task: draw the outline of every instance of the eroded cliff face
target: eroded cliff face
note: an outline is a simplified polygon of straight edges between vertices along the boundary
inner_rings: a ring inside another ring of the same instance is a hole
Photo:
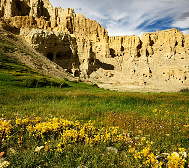
[[[75,74],[73,75],[78,76],[79,70],[79,64],[78,60],[77,51],[76,39],[70,35],[64,32],[54,32],[46,30],[35,29],[31,30],[26,29],[22,29],[19,34],[25,38],[25,39],[29,44],[31,46],[39,52],[46,56],[47,56],[47,58],[56,63],[65,69],[69,72]]]
[[[73,9],[54,8],[49,2],[49,0],[0,0],[0,10],[1,22],[0,27],[19,33],[26,41],[28,43],[39,52],[71,73],[75,76],[97,82],[109,83],[113,86],[128,84],[140,86],[152,86],[178,84],[180,88],[189,86],[189,35],[185,35],[177,29],[173,29],[143,34],[141,39],[137,36],[126,36],[108,37],[108,33],[100,24],[93,20],[86,18],[81,14],[75,14]]]
[[[154,81],[159,81],[174,82],[181,83],[187,85],[189,84],[189,56],[188,35],[183,36],[183,33],[176,29],[171,29],[169,30],[159,31],[152,33],[147,33],[143,34],[141,40],[136,36],[114,37],[109,38],[110,49],[114,58],[119,57],[119,64],[120,70],[128,80],[133,80],[139,84],[148,84]]]
[[[25,29],[29,30],[36,29],[49,30],[43,32],[39,31],[35,31],[36,36],[33,31],[26,36],[22,33],[26,39],[29,43],[33,45],[38,51],[42,53],[47,57],[49,53],[53,54],[55,59],[55,53],[60,52],[55,48],[61,48],[67,52],[68,48],[68,43],[66,47],[59,43],[60,41],[57,44],[57,39],[58,37],[53,39],[51,36],[55,37],[57,33],[53,32],[64,32],[68,34],[74,34],[75,38],[77,51],[75,51],[77,56],[69,56],[77,59],[76,61],[66,62],[64,63],[65,58],[61,58],[60,60],[54,59],[52,60],[67,69],[71,72],[75,72],[79,64],[79,72],[72,74],[79,76],[83,78],[88,78],[91,72],[95,71],[97,69],[96,60],[99,57],[105,56],[109,56],[108,37],[108,32],[99,24],[95,20],[86,19],[83,15],[79,14],[75,14],[73,9],[53,8],[48,0],[2,0],[1,3],[0,12],[0,16],[4,18],[4,21],[8,24],[20,30]],[[53,31],[50,36],[46,37],[44,32],[50,32],[48,31]],[[67,62],[69,65],[73,64],[73,68],[70,70],[70,65],[68,69]],[[57,45],[57,47],[48,47],[47,42],[51,46]],[[60,57],[68,57],[64,54],[60,54]],[[39,39],[38,46],[34,45]],[[71,45],[70,49],[73,50],[73,45]],[[29,35],[30,37],[32,32],[32,38],[28,38]],[[52,52],[52,48],[57,51]],[[42,41],[45,41],[45,44],[42,44]],[[61,53],[65,53],[62,50]],[[44,50],[50,51],[48,52]]]

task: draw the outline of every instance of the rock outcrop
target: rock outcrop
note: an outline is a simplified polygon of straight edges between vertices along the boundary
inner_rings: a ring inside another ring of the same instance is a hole
[[[188,35],[184,36],[183,33],[176,29],[171,29],[169,30],[159,31],[152,33],[147,33],[143,34],[141,40],[136,36],[114,37],[109,37],[109,42],[113,56],[122,58],[119,65],[122,73],[126,75],[127,79],[134,79],[135,83],[139,78],[139,84],[146,84],[151,83],[156,80],[158,81],[175,82],[184,84],[189,85],[189,79],[188,77],[189,73],[189,54],[188,39]]]
[[[176,85],[180,88],[189,86],[189,35],[183,35],[183,33],[176,29],[167,30],[150,33],[144,33],[141,39],[137,36],[123,36],[109,37],[107,32],[100,24],[93,20],[86,18],[81,14],[75,14],[74,10],[69,8],[67,9],[55,8],[50,4],[49,0],[0,0],[0,10],[1,22],[0,26],[11,31],[15,30],[34,48],[52,61],[56,63],[77,77],[97,82],[108,83],[112,86],[118,86],[128,84],[147,87],[150,86],[158,87],[160,85],[167,85],[171,87],[172,84]]]
[[[68,9],[57,8],[53,8],[48,0],[10,0],[4,1],[1,1],[0,14],[4,19],[6,23],[20,30],[25,29],[29,30],[36,29],[49,30],[43,32],[50,32],[48,31],[59,32],[64,32],[68,34],[74,34],[76,40],[77,46],[77,56],[72,57],[79,59],[78,63],[74,63],[73,69],[71,70],[67,67],[67,63],[70,65],[73,64],[73,61],[69,62],[64,63],[60,61],[55,61],[60,65],[64,67],[62,68],[68,69],[75,72],[75,66],[77,67],[78,65],[74,65],[80,63],[80,76],[84,78],[88,78],[91,72],[93,72],[97,67],[95,62],[96,58],[103,56],[109,56],[108,37],[108,33],[100,24],[93,20],[87,19],[82,15],[78,13],[76,16],[73,9],[68,8]],[[35,31],[35,36],[32,30],[32,35],[37,37],[37,39],[34,38],[29,40],[28,36],[26,37],[28,42],[31,43],[35,43],[38,39],[40,44],[44,40],[51,46],[57,45],[57,38],[54,42],[53,39],[49,37],[42,36],[40,32]],[[44,46],[47,44],[43,44],[38,46],[37,50],[47,56],[48,52],[52,54],[52,46],[49,52],[44,51],[43,45]],[[39,36],[44,39],[39,40]],[[61,44],[58,48],[62,48]],[[53,33],[49,33],[57,36]],[[34,40],[33,42],[30,40]],[[78,77],[78,73],[74,73],[77,74]]]
[[[24,37],[25,39],[29,44],[31,46],[36,50],[46,56],[52,61],[56,63],[62,67],[67,71],[71,73],[75,76],[79,76],[79,61],[77,53],[77,49],[76,38],[64,32],[54,32],[46,30],[34,29],[32,31],[27,29],[21,29],[20,34],[20,35]]]

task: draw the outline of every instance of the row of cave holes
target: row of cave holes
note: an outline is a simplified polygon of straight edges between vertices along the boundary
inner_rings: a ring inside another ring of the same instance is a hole
[[[174,79],[175,76],[172,74],[171,75]],[[186,80],[188,78],[185,76],[184,80]],[[165,72],[162,73],[165,75]],[[180,78],[178,79],[180,80],[182,79]],[[183,80],[182,83],[184,82]],[[175,78],[177,79],[179,78]],[[169,80],[169,79],[168,78],[168,80]]]
[[[149,73],[150,75],[149,76],[145,74],[143,74],[143,77],[147,77],[152,78],[152,71],[149,67]]]

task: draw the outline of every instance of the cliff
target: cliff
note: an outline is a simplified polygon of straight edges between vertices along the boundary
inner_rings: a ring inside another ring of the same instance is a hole
[[[78,77],[96,82],[108,83],[112,87],[116,88],[122,85],[128,84],[145,87],[153,86],[153,88],[168,85],[173,87],[177,86],[181,88],[189,86],[189,35],[185,35],[177,29],[173,29],[143,34],[141,39],[137,36],[125,36],[109,37],[107,32],[100,24],[93,20],[86,18],[81,14],[75,14],[74,10],[69,8],[67,9],[55,8],[50,4],[48,0],[0,0],[0,10],[1,22],[0,27],[16,33],[20,36],[31,46],[36,50],[60,66],[67,71],[73,74],[73,76]]]
[[[177,82],[188,85],[188,76],[189,68],[188,70],[189,56],[188,35],[183,36],[183,33],[176,29],[171,29],[169,30],[159,31],[152,33],[147,33],[143,34],[141,40],[136,36],[114,37],[109,38],[110,49],[114,57],[121,57],[121,65],[120,63],[121,71],[125,74],[127,74],[127,79],[128,77],[131,79],[136,77],[146,81],[145,83],[149,82],[151,79],[155,80],[155,79],[167,81]]]

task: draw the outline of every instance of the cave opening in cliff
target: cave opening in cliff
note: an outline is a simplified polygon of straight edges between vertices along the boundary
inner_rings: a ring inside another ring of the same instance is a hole
[[[146,50],[146,57],[150,56],[149,55],[149,53],[147,49]]]
[[[71,49],[67,49],[64,51],[59,52],[56,54],[56,58],[62,60],[67,59],[71,59],[72,55],[72,53]]]
[[[53,54],[52,53],[48,53],[47,56],[47,58],[51,60],[52,62],[53,58]]]
[[[56,59],[57,57],[58,59],[61,58],[61,54],[59,53],[57,53],[56,55]]]
[[[74,77],[79,77],[80,75],[80,73],[77,69],[74,73]]]
[[[113,58],[117,55],[115,55],[115,50],[112,48],[110,48],[110,54]]]
[[[72,71],[71,72],[72,66],[72,62],[73,64],[72,59],[72,52],[70,48],[66,46],[64,46],[63,50],[57,52],[56,55],[55,60],[54,58],[55,63],[62,67],[62,68],[67,70],[67,71],[71,73]]]
[[[17,11],[18,9],[19,13],[18,15],[23,16],[28,16],[26,15],[30,16],[29,15],[31,8],[27,3],[23,1],[17,0],[16,2],[15,0]]]
[[[48,11],[44,6],[44,3],[45,2],[41,1],[40,0],[39,5],[37,9],[38,18],[39,17],[44,16],[44,17],[47,22],[50,18],[50,15]]]

